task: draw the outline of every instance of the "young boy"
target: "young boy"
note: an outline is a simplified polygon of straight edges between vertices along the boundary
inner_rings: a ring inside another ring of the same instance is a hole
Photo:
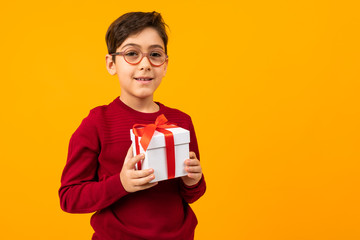
[[[106,57],[106,64],[108,72],[112,75],[117,75],[120,82],[121,95],[108,105],[92,109],[72,136],[70,142],[67,162],[63,172],[59,192],[61,208],[66,212],[75,213],[87,213],[96,212],[91,219],[91,224],[94,230],[93,239],[107,240],[130,239],[182,240],[193,239],[197,220],[188,203],[194,202],[204,194],[206,186],[200,165],[198,147],[194,128],[190,117],[182,112],[153,101],[153,95],[165,75],[168,63],[167,50],[167,36],[163,19],[159,13],[132,12],[123,15],[111,24],[106,34],[106,40],[109,53]],[[129,130],[136,124],[149,124],[154,123],[157,117],[163,113],[168,120],[190,131],[190,159],[185,160],[185,168],[187,176],[166,180],[154,183],[150,183],[156,173],[153,169],[134,170],[134,165],[145,157],[141,154],[133,157]]]

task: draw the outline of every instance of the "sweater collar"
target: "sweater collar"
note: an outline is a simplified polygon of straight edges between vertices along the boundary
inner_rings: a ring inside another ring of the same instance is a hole
[[[165,107],[164,105],[159,102],[154,102],[159,106],[159,110],[156,112],[150,113],[146,113],[138,111],[130,107],[121,101],[119,97],[117,97],[113,102],[115,105],[128,112],[132,115],[136,117],[139,117],[143,119],[148,119],[150,120],[157,119],[155,118],[163,113],[164,113]]]

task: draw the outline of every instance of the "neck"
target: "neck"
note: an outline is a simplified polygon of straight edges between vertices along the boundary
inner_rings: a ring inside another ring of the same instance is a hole
[[[120,96],[120,100],[125,104],[131,108],[137,111],[145,113],[153,113],[159,111],[159,106],[153,101],[153,97],[152,96],[147,98],[141,99],[135,97],[131,97],[123,94]]]

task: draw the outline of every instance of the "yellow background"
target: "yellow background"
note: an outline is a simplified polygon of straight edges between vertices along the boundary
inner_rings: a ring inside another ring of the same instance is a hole
[[[360,62],[360,8],[356,1],[279,1],[200,1],[196,0],[170,1],[15,1],[1,2],[0,18],[1,30],[0,48],[1,64],[1,115],[0,120],[1,172],[0,177],[1,239],[90,239],[92,232],[89,222],[90,215],[70,214],[61,211],[57,194],[62,170],[65,164],[69,138],[92,107],[109,103],[120,94],[117,78],[108,74],[105,67],[105,33],[110,23],[123,13],[130,11],[160,11],[170,27],[169,55],[170,59],[168,72],[154,99],[169,106],[179,108],[192,116],[199,140],[202,164],[208,187],[207,194],[192,206],[198,217],[199,223],[196,232],[196,239],[293,240],[360,239],[360,162],[359,66]]]

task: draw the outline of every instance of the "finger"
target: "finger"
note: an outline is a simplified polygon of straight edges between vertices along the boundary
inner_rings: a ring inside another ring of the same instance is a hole
[[[131,178],[135,179],[139,178],[143,178],[148,176],[154,173],[154,171],[151,167],[150,169],[138,170],[134,171],[132,174]]]
[[[188,166],[195,166],[200,165],[200,161],[197,159],[188,159],[185,161],[185,165]]]
[[[126,164],[127,168],[130,169],[134,169],[135,166],[138,161],[139,163],[139,161],[144,159],[145,157],[146,156],[142,153],[138,155],[137,155],[134,157],[130,158]]]
[[[191,151],[190,153],[189,151],[189,158],[192,159],[197,159],[195,152]]]
[[[186,171],[189,173],[200,173],[202,170],[201,166],[192,166],[190,167],[186,167]]]
[[[151,183],[149,182],[155,179],[155,178],[154,174],[152,174],[150,175],[142,178],[134,179],[132,180],[132,184],[135,186],[140,186],[145,185]]]
[[[188,175],[186,175],[190,178],[195,179],[200,179],[202,175],[202,173],[188,173]]]

